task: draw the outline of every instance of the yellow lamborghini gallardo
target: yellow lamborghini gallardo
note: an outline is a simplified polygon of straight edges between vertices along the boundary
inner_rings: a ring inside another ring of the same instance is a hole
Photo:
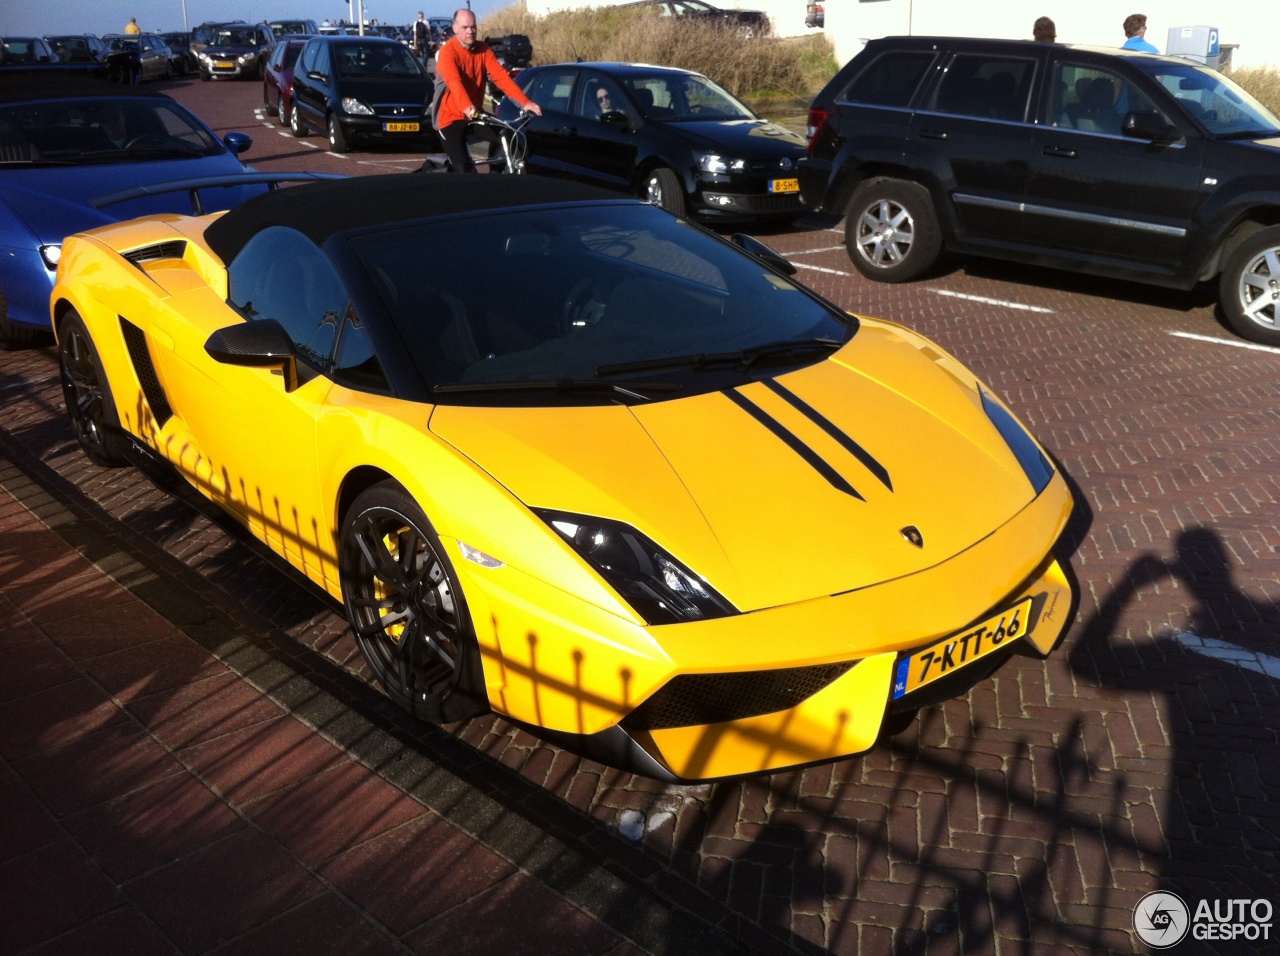
[[[766,771],[858,753],[921,706],[963,692],[1013,654],[1048,655],[1074,615],[1075,587],[1052,551],[1073,506],[1063,475],[1001,401],[952,356],[900,325],[842,312],[791,279],[787,262],[746,236],[726,241],[653,205],[546,178],[374,176],[291,188],[257,197],[223,215],[150,217],[82,233],[66,241],[51,302],[69,418],[87,455],[108,466],[139,450],[160,458],[343,604],[361,648],[391,698],[424,720],[451,723],[492,709],[575,751],[660,779],[701,779]]]

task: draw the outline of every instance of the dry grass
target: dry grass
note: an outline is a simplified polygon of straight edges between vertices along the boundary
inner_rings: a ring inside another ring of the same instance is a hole
[[[799,38],[741,37],[735,30],[718,25],[674,21],[652,11],[606,7],[554,12],[544,17],[529,14],[521,2],[486,16],[480,24],[481,37],[520,33],[530,36],[536,63],[545,64],[578,60],[639,62],[690,69],[708,76],[737,96],[758,100],[762,97],[810,100],[837,68],[829,42],[821,34]]]
[[[1274,114],[1280,117],[1280,69],[1268,66],[1232,70],[1229,75],[1231,79],[1251,94]]]

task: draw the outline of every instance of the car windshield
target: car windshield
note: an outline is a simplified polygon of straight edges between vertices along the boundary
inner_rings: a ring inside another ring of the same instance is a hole
[[[829,354],[850,336],[854,320],[715,236],[648,204],[629,203],[533,209],[410,225],[348,240],[442,404],[604,403],[616,400],[616,389],[652,384],[656,397],[690,394],[740,384],[756,367],[807,364]],[[524,383],[565,388],[521,391]]]
[[[747,107],[708,78],[694,74],[659,73],[650,75],[636,75],[625,77],[622,81],[628,88],[646,118],[661,121],[690,121],[756,119],[756,115]]]
[[[417,61],[405,46],[398,44],[379,42],[371,44],[357,43],[336,45],[333,49],[333,57],[338,75],[349,77],[380,75],[419,77],[422,71]]]
[[[180,105],[163,98],[120,97],[83,100],[51,100],[0,107],[0,166],[23,165],[81,165],[204,157],[222,154],[224,147]]]
[[[231,30],[220,30],[215,33],[210,44],[214,46],[226,46],[235,47],[258,46],[258,36],[255,31],[244,29],[233,29]]]
[[[1280,120],[1248,93],[1222,74],[1193,64],[1175,64],[1144,60],[1135,62],[1158,81],[1179,103],[1183,108],[1215,137],[1234,138],[1250,138],[1274,135],[1280,131]]]
[[[287,34],[304,34],[309,32],[308,24],[304,21],[281,21],[271,23],[270,28],[274,36],[278,38]]]

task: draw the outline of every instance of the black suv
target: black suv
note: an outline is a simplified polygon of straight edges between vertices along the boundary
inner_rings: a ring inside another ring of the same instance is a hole
[[[852,262],[866,276],[890,283],[912,279],[931,267],[944,244],[948,249],[1184,289],[1218,277],[1224,315],[1241,336],[1280,346],[1280,121],[1224,75],[1186,60],[1132,52],[1030,42],[954,38],[894,37],[871,41],[821,92],[810,109],[808,155],[800,164],[801,193],[807,207],[846,215],[846,245]]]

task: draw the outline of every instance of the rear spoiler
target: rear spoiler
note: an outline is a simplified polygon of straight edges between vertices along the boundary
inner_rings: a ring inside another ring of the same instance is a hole
[[[224,188],[264,184],[273,190],[280,188],[283,183],[329,180],[350,178],[344,174],[309,172],[293,172],[271,173],[254,172],[239,174],[191,178],[137,186],[115,191],[98,196],[88,201],[91,207],[98,209],[144,197],[184,191],[189,192],[195,215],[204,215],[204,209],[199,194],[201,189]]]

